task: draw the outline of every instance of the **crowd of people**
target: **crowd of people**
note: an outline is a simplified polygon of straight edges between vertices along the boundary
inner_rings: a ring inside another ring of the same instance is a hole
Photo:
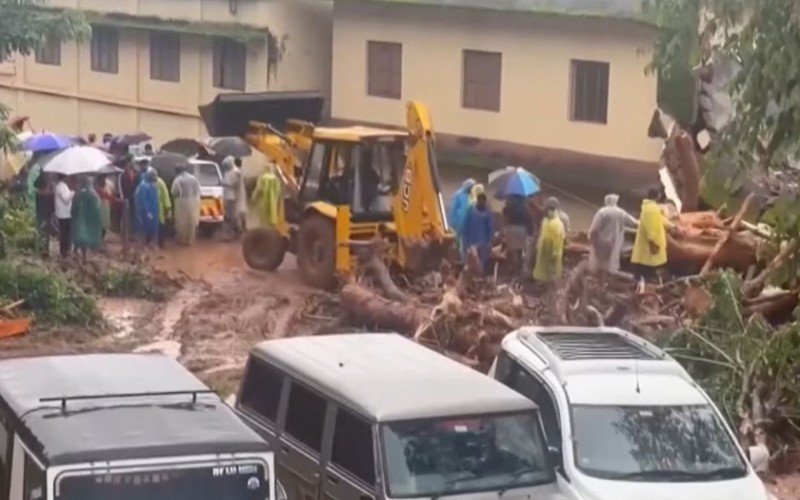
[[[456,234],[457,244],[463,260],[474,252],[484,271],[488,272],[493,249],[497,243],[502,243],[505,253],[506,266],[512,276],[547,283],[556,281],[562,277],[564,252],[570,230],[570,218],[560,207],[558,199],[554,197],[544,198],[540,195],[525,197],[514,195],[507,196],[497,225],[494,215],[488,207],[486,190],[483,185],[472,179],[467,179],[452,197],[447,214],[449,224]],[[595,213],[588,234],[590,249],[589,267],[596,273],[619,273],[626,232],[636,233],[630,260],[634,276],[641,282],[654,279],[658,269],[667,264],[667,232],[674,229],[661,203],[663,196],[658,190],[651,190],[643,201],[639,220],[618,206],[619,196],[613,193],[606,196],[604,206]]]

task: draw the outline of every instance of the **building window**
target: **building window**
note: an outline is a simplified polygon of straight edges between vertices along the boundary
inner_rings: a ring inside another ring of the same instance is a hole
[[[324,399],[305,387],[293,382],[290,390],[285,427],[286,433],[318,454],[321,450],[323,429],[327,402]]]
[[[394,99],[401,99],[402,77],[402,43],[367,41],[367,94],[373,96]]]
[[[118,58],[119,42],[118,33],[115,29],[107,27],[93,27],[92,31],[91,48],[91,66],[93,71],[97,72],[114,73],[118,73]]]
[[[57,66],[61,64],[61,44],[60,40],[52,40],[48,39],[45,43],[38,47],[35,53],[35,60],[37,64],[55,65]]]
[[[463,50],[463,70],[462,103],[464,108],[478,109],[492,111],[500,111],[502,62],[502,54],[494,52],[489,52],[469,50]]]
[[[152,80],[158,80],[172,82],[180,82],[181,49],[180,36],[172,33],[154,32],[150,32],[150,76]]]
[[[571,85],[572,89],[571,114],[571,120],[607,124],[609,84],[609,64],[604,62],[585,61],[573,60],[571,70]]]
[[[219,39],[214,42],[213,57],[213,83],[214,87],[219,88],[244,91],[246,86],[246,59],[247,51],[245,45],[231,40],[223,39]]]

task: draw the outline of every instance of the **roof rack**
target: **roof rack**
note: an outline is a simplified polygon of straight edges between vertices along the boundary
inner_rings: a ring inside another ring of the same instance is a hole
[[[537,332],[536,334],[541,340],[556,356],[565,361],[590,360],[594,359],[617,360],[655,360],[661,358],[644,346],[636,343],[625,336],[611,332],[576,333],[572,332]]]
[[[215,394],[215,391],[207,389],[201,390],[169,391],[130,393],[90,395],[65,396],[40,398],[39,402],[43,403],[52,402],[60,402],[62,411],[66,410],[67,401],[92,400],[120,398],[153,397],[184,395],[192,395],[192,404],[197,403],[197,396],[200,394]]]

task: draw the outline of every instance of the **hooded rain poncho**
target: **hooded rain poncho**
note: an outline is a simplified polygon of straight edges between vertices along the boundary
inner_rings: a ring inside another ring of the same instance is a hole
[[[640,217],[640,221],[631,258],[631,263],[652,267],[659,267],[667,263],[666,240],[666,229],[667,223],[658,204],[653,200],[647,199],[643,201]],[[654,253],[651,247],[651,243],[658,247]]]
[[[194,242],[197,226],[199,226],[201,189],[199,182],[196,177],[186,172],[182,172],[174,181],[172,187],[172,192],[174,200],[174,214],[176,234],[178,241],[185,244],[190,244]]]
[[[169,190],[164,180],[156,174],[156,184],[159,206],[159,221],[161,224],[165,224],[172,209],[172,202]]]
[[[258,179],[258,181],[251,197],[251,202],[259,218],[260,224],[263,226],[272,228],[277,227],[283,218],[283,203],[281,191],[281,183],[271,167]]]
[[[544,219],[541,227],[537,247],[536,261],[533,273],[533,279],[540,281],[552,281],[561,278],[563,271],[563,258],[564,244],[566,236],[564,225],[557,212],[551,211]]]
[[[470,205],[470,192],[475,183],[474,179],[467,179],[452,197],[447,215],[449,224],[458,235],[460,235],[463,222]]]
[[[589,265],[593,271],[618,272],[620,265],[620,257],[624,241],[624,234],[626,227],[634,228],[638,227],[638,221],[616,205],[619,199],[618,195],[610,194],[605,197],[605,206],[595,214],[589,230],[589,238],[591,246]]]
[[[100,199],[94,188],[90,179],[87,178],[83,180],[83,186],[75,195],[72,202],[71,211],[71,233],[72,241],[76,248],[97,248],[101,245],[103,228]]]
[[[146,174],[135,191],[135,204],[138,227],[143,235],[154,237],[158,235],[159,221],[159,205],[156,178],[155,174]]]

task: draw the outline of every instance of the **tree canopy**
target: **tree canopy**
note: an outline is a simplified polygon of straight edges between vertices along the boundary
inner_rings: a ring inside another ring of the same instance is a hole
[[[0,61],[4,60],[14,53],[28,55],[42,45],[53,40],[80,39],[89,35],[90,27],[83,15],[78,12],[65,10],[63,11],[44,8],[42,0],[0,0]],[[5,124],[8,109],[0,102],[0,148],[5,148],[13,145],[14,137]]]

